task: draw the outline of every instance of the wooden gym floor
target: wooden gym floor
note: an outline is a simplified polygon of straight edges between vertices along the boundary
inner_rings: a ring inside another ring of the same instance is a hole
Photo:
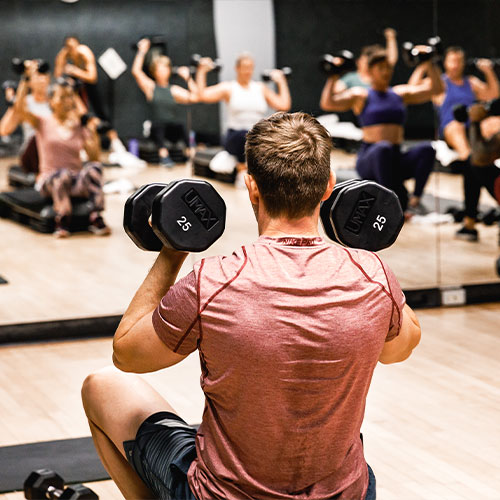
[[[410,359],[402,364],[377,367],[368,399],[364,427],[366,457],[377,477],[377,493],[380,500],[463,500],[500,498],[500,433],[497,428],[500,405],[500,337],[499,333],[500,304],[416,311],[423,329],[422,342]],[[107,198],[106,218],[115,232],[107,239],[81,234],[62,241],[0,219],[0,275],[10,283],[0,286],[0,324],[115,314],[121,314],[156,256],[138,250],[122,231],[121,221],[126,194],[109,194]],[[86,373],[111,363],[111,338],[87,340],[0,346],[0,375],[4,381],[0,389],[0,446],[32,442],[88,436],[89,432],[81,405],[79,391]],[[494,260],[498,255],[497,228],[480,227],[481,243],[473,244],[452,240],[455,224],[439,227],[440,252],[436,256],[436,227],[407,224],[395,246],[381,253],[406,288],[436,286],[439,276],[442,284],[497,281],[492,269]],[[199,384],[199,361],[195,353],[179,365],[145,376],[189,423],[201,421],[203,397]],[[226,233],[205,255],[230,252],[235,246],[253,241],[258,236],[246,193],[224,184],[214,183],[229,207]],[[144,170],[106,169],[106,180],[127,176],[138,186],[149,181],[163,181],[190,176],[189,168],[180,166],[167,170],[152,166]],[[460,199],[459,178],[434,173],[427,190],[451,199]],[[103,499],[122,499],[112,481],[89,484]],[[6,173],[10,160],[0,160],[0,189],[6,189]],[[180,274],[185,274],[200,256],[192,255]],[[23,498],[22,492],[0,495],[0,500]],[[339,153],[337,165],[350,159]]]

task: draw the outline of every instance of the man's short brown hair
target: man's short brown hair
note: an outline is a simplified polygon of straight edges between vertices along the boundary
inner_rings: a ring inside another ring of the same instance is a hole
[[[247,135],[245,150],[249,174],[255,179],[267,211],[271,217],[284,216],[292,220],[311,215],[320,202],[326,190],[330,174],[330,154],[332,147],[331,137],[325,128],[313,117],[305,113],[288,113],[280,112],[257,122]]]

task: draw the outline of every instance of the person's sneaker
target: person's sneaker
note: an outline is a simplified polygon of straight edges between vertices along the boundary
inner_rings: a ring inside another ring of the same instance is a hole
[[[478,231],[475,229],[469,229],[464,226],[455,233],[455,238],[467,241],[476,242],[478,241]]]
[[[175,163],[170,156],[166,156],[168,157],[162,157],[159,162],[161,166],[163,166],[167,168],[171,168],[175,166]]]
[[[69,223],[70,225],[70,217],[68,216],[64,216],[59,219],[60,218],[56,218],[56,224],[55,228],[54,233],[53,233],[56,238],[66,238],[70,236]]]
[[[101,236],[105,236],[111,234],[111,229],[105,223],[102,217],[98,216],[92,220],[91,223],[88,228],[90,232],[91,232],[96,235]]]

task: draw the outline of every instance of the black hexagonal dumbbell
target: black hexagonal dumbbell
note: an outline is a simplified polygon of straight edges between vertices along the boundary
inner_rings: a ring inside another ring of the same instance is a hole
[[[394,192],[372,181],[354,180],[349,180],[336,185],[330,197],[321,204],[320,216],[325,232],[330,239],[348,247],[377,251],[388,247],[394,243],[404,223],[404,215],[397,196]]]
[[[174,181],[168,184],[150,184],[142,187],[126,201],[124,215],[124,229],[137,246],[143,250],[160,251],[163,245],[182,251],[200,252],[208,248],[224,233],[225,225],[226,207],[224,201],[211,184],[205,181],[185,179]]]
[[[65,488],[65,484],[63,479],[60,475],[49,469],[40,469],[32,472],[24,482],[24,493],[26,499],[35,500],[57,499],[62,500],[99,500],[97,494],[87,487],[81,484],[76,484]]]

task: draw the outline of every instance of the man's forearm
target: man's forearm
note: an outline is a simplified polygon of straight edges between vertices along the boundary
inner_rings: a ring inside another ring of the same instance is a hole
[[[115,334],[115,341],[126,334],[128,330],[147,314],[151,312],[157,307],[161,300],[168,290],[175,282],[182,265],[188,254],[164,247],[161,251],[144,281],[137,291],[123,316],[121,321]]]
[[[86,83],[92,84],[96,83],[97,79],[93,72],[88,70],[84,70],[75,66],[73,66],[71,72],[71,76],[72,76]]]
[[[440,73],[436,65],[432,63],[429,63],[426,70],[427,74],[431,81],[431,94],[434,96],[443,93],[445,89],[442,81]]]

